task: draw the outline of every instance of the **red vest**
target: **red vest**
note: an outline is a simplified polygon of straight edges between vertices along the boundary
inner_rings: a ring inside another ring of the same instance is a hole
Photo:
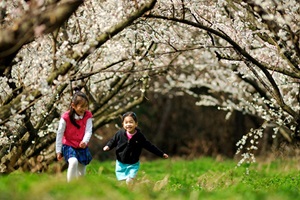
[[[86,111],[84,115],[83,119],[80,119],[76,120],[77,124],[81,126],[80,127],[79,129],[71,123],[69,116],[69,110],[62,115],[62,117],[66,122],[66,126],[64,134],[62,143],[66,145],[71,146],[75,148],[79,148],[79,145],[83,138],[85,134],[86,124],[88,119],[91,118],[92,118],[92,114],[90,111]]]

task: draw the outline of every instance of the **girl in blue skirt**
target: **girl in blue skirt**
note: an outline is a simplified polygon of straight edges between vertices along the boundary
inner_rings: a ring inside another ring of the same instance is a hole
[[[88,147],[88,143],[91,137],[92,133],[92,113],[88,109],[89,102],[87,96],[77,88],[75,88],[75,92],[71,101],[70,108],[69,110],[62,114],[59,124],[57,132],[56,143],[56,149],[57,159],[60,161],[63,157],[68,162],[67,179],[68,182],[75,178],[85,175],[86,165],[89,164],[92,159],[92,157]]]
[[[155,146],[148,140],[146,138],[138,128],[137,129],[138,124],[137,115],[133,112],[126,112],[122,117],[122,124],[123,128],[118,131],[108,142],[104,147],[103,150],[106,151],[110,150],[116,147],[116,166],[115,170],[117,179],[120,180],[126,180],[127,184],[131,183],[136,176],[140,166],[139,158],[144,147],[147,150],[160,157],[168,158],[168,155],[159,149]]]

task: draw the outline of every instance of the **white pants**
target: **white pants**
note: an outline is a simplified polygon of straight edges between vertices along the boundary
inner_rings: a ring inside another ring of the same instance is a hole
[[[68,164],[69,162],[67,173],[67,181],[69,182],[75,178],[78,178],[80,176],[84,176],[86,171],[86,166],[78,162],[77,158],[73,157],[72,157],[68,159]]]

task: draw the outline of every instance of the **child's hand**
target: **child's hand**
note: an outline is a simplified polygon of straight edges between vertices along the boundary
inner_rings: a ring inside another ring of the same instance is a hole
[[[167,154],[163,154],[163,158],[167,159],[169,156]]]
[[[86,148],[87,144],[86,143],[81,141],[79,145],[80,148]]]
[[[63,157],[62,154],[63,153],[57,153],[57,160],[60,161],[61,161]]]
[[[103,151],[108,151],[110,149],[109,146],[105,146],[104,148],[103,146]]]

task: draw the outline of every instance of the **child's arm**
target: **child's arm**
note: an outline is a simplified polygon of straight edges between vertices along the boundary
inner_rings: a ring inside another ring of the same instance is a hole
[[[62,160],[63,156],[62,157],[62,153],[57,153],[57,159],[58,161]]]
[[[56,137],[56,152],[57,154],[62,152],[62,140],[66,126],[66,123],[64,119],[62,117],[59,122],[59,124]]]
[[[92,133],[92,118],[89,118],[87,121],[86,126],[85,133],[82,141],[80,142],[79,147],[81,148],[85,148],[87,145],[91,137]]]
[[[107,142],[107,144],[103,147],[103,151],[108,151],[114,148],[115,147],[116,147],[119,135],[121,133],[120,130]]]
[[[103,151],[107,151],[110,150],[109,146],[104,146],[103,149]]]
[[[168,155],[161,150],[153,144],[143,135],[141,135],[143,145],[143,149],[144,148],[150,152],[160,157],[167,158],[168,158]]]

